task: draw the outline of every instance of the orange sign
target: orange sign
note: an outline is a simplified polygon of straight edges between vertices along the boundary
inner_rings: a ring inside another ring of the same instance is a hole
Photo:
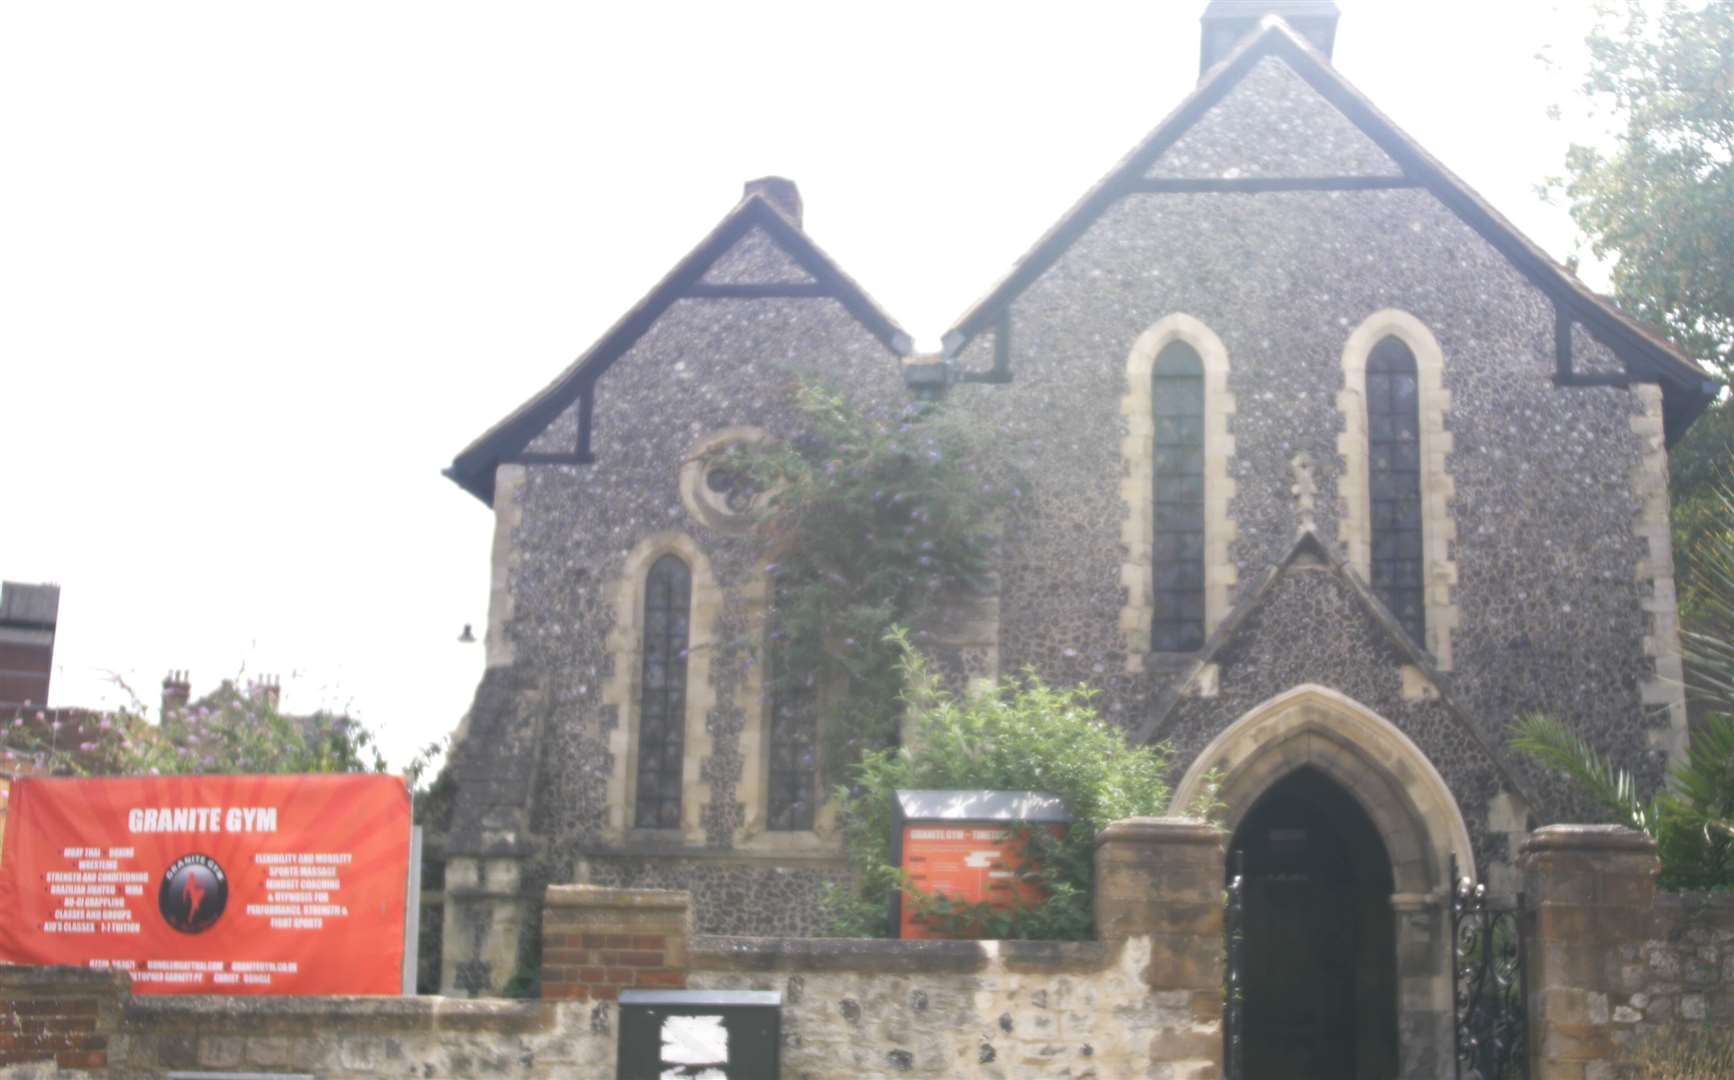
[[[929,822],[903,825],[902,862],[911,885],[923,894],[945,896],[971,903],[987,902],[998,908],[1038,905],[1046,896],[1039,885],[1021,879],[1019,873],[1026,862],[1023,842],[1013,828],[996,824],[945,823]],[[931,928],[917,918],[916,905],[906,897],[901,908],[900,937],[929,939],[949,936]],[[1062,826],[1047,826],[1057,838],[1065,834]]]
[[[377,775],[213,776],[79,780],[19,779],[11,785],[0,880],[0,961],[32,965],[59,964],[129,972],[136,993],[313,994],[395,994],[401,991],[405,908],[411,823],[409,794],[400,778]]]

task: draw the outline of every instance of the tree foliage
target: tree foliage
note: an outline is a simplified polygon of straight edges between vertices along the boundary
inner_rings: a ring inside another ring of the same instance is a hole
[[[1093,931],[1093,856],[1097,833],[1117,819],[1166,813],[1170,792],[1165,778],[1171,761],[1166,746],[1129,747],[1120,730],[1102,721],[1089,701],[1094,692],[1084,687],[1055,688],[1030,673],[994,690],[961,698],[945,691],[903,634],[894,631],[886,643],[895,651],[904,683],[908,738],[902,747],[867,751],[853,771],[853,783],[838,792],[845,840],[859,886],[851,892],[832,894],[836,931],[854,936],[886,934],[890,899],[898,889],[928,917],[950,932],[992,938],[1081,939]],[[1039,906],[999,910],[915,894],[889,856],[895,791],[899,789],[980,789],[1048,792],[1063,799],[1074,820],[1065,838],[1057,841],[1041,830],[1027,830],[1023,838],[1032,857],[1030,872],[1048,896]]]
[[[282,714],[273,696],[227,683],[197,703],[167,710],[154,725],[145,718],[145,708],[135,699],[128,708],[110,712],[20,709],[0,734],[0,768],[48,775],[138,775],[384,772],[385,764],[371,732],[355,720],[322,712],[303,717]]]
[[[1734,145],[1734,0],[1620,0],[1605,4],[1587,42],[1590,64],[1582,89],[1588,108],[1612,125],[1610,147],[1573,145],[1567,153],[1566,176],[1549,183],[1551,191],[1563,192],[1574,219],[1598,258],[1612,260],[1616,301],[1726,378],[1734,364]]]
[[[897,731],[902,683],[898,652],[885,635],[894,625],[922,627],[947,599],[966,597],[987,588],[999,513],[1018,491],[1002,452],[974,420],[936,404],[915,402],[889,418],[862,411],[843,392],[816,382],[796,380],[787,390],[804,426],[798,438],[729,446],[712,465],[741,470],[764,492],[756,531],[771,554],[767,683],[772,695],[803,696],[823,705],[826,766],[838,776],[863,748],[889,745]]]

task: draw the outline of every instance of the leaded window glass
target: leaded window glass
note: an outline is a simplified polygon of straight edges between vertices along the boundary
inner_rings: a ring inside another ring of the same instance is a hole
[[[687,654],[689,649],[691,578],[687,565],[674,555],[659,558],[647,574],[645,589],[642,667],[639,707],[635,822],[638,828],[680,828],[686,713]]]
[[[790,645],[773,640],[771,652],[767,826],[772,831],[813,830],[817,808],[819,751],[817,673],[813,670],[794,670]]]
[[[1191,652],[1203,647],[1205,628],[1204,591],[1204,386],[1202,361],[1195,348],[1179,340],[1166,346],[1157,357],[1153,370],[1154,454],[1154,613],[1151,645],[1156,652]]]
[[[1411,348],[1395,337],[1386,337],[1373,348],[1366,366],[1371,532],[1371,573],[1373,590],[1416,644],[1425,647],[1423,532],[1422,524],[1418,389],[1416,362]]]

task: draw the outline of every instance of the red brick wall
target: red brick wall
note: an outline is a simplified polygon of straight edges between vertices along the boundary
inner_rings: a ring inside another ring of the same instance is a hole
[[[689,908],[685,893],[648,890],[607,889],[588,886],[550,886],[543,911],[542,997],[553,999],[614,1001],[621,990],[685,988],[689,937]]]
[[[120,998],[126,993],[125,978],[75,969],[53,968],[0,968],[0,1066],[52,1061],[62,1068],[100,1070],[108,1068],[108,1037],[115,1027]]]

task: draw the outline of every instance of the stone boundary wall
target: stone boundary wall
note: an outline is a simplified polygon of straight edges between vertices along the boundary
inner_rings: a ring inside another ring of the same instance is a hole
[[[351,1078],[418,1077],[604,1077],[613,1075],[616,1047],[614,1005],[425,997],[286,997],[132,996],[127,977],[70,968],[0,968],[0,1048],[0,1077],[17,1080],[96,1073],[115,1078],[160,1078],[172,1072],[263,1072]]]
[[[1202,822],[1141,818],[1114,825],[1099,842],[1097,918],[1103,939],[1089,942],[886,941],[694,937],[686,892],[550,886],[544,912],[544,1001],[435,998],[132,996],[126,977],[62,968],[0,968],[0,1016],[45,1018],[26,1046],[14,1033],[0,1067],[3,1080],[63,1075],[62,1066],[118,1077],[157,1078],[176,1070],[285,1072],[327,1077],[606,1077],[614,1074],[619,1024],[616,996],[625,988],[770,989],[783,994],[782,1080],[870,1079],[929,1076],[1214,1080],[1221,1066],[1223,836]]]
[[[1222,1057],[1223,835],[1207,825],[1181,819],[1136,819],[1104,830],[1097,851],[1096,942],[842,940],[695,936],[686,892],[550,886],[544,912],[544,1001],[442,998],[133,996],[126,976],[78,969],[0,967],[0,1080],[96,1073],[142,1080],[180,1071],[301,1073],[321,1077],[606,1077],[615,1071],[619,992],[632,987],[778,991],[782,996],[782,1080],[893,1080],[928,1077],[1217,1080]],[[1550,826],[1532,834],[1522,854],[1524,935],[1531,1080],[1613,1080],[1628,1049],[1686,1026],[1725,1031],[1734,1025],[1734,895],[1658,894],[1656,846],[1641,834],[1606,826]]]
[[[1612,826],[1549,826],[1533,833],[1522,855],[1525,896],[1525,956],[1532,1080],[1601,1080],[1618,1075],[1616,1062],[1634,1045],[1690,1027],[1727,1031],[1734,1022],[1734,894],[1664,894],[1655,888],[1660,866],[1654,842],[1642,834]]]

